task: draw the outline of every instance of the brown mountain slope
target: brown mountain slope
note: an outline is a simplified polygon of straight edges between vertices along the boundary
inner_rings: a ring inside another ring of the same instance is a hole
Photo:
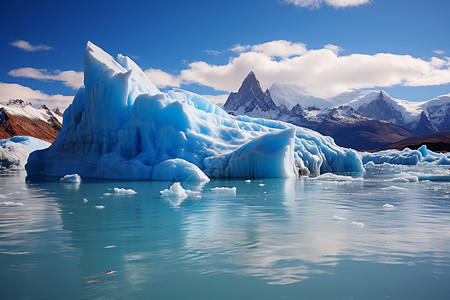
[[[407,147],[411,149],[416,149],[423,145],[427,145],[427,148],[433,151],[442,152],[450,152],[450,130],[445,130],[447,131],[442,131],[428,134],[424,135],[410,137],[395,143],[387,147],[389,149],[396,149],[401,150]]]
[[[58,118],[60,119],[60,113],[51,111],[45,106],[38,108],[32,107],[30,103],[26,103],[21,100],[14,100],[6,105],[0,105],[0,139],[6,139],[14,136],[23,135],[35,137],[49,142],[53,142],[57,136],[62,126]]]

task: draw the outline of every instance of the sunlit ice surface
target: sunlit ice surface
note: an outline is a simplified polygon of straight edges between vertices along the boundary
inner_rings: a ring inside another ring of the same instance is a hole
[[[112,181],[84,180],[80,183],[61,183],[57,177],[26,178],[23,172],[0,175],[0,280],[3,299],[38,298],[69,299],[89,298],[96,299],[400,299],[447,299],[450,292],[450,167],[426,164],[411,166],[378,165],[368,164],[365,173],[342,176],[334,174],[286,179],[214,180],[205,183],[181,182],[183,197],[167,197],[160,194],[175,182],[161,181]]]

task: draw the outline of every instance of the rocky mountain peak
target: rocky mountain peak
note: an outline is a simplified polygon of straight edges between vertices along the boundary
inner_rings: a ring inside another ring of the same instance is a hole
[[[32,103],[30,102],[25,102],[24,100],[20,99],[10,99],[7,104],[8,105],[15,105],[23,107],[28,106],[32,106]]]
[[[259,117],[263,113],[269,112],[270,115],[275,115],[279,113],[276,105],[267,90],[264,92],[255,74],[251,71],[244,80],[237,93],[231,92],[224,106],[225,110],[234,114],[246,114],[252,116]]]

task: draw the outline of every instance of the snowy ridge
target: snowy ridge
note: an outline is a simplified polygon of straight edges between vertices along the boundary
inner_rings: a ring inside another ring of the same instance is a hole
[[[173,90],[162,94],[131,59],[119,55],[117,61],[92,43],[87,43],[85,59],[85,86],[80,88],[71,104],[64,113],[64,123],[60,133],[50,148],[32,153],[26,166],[29,175],[45,175],[60,176],[76,173],[83,177],[166,180],[168,176],[198,179],[209,177],[287,177],[301,173],[342,171],[359,172],[363,171],[361,159],[354,150],[338,147],[330,137],[325,137],[316,132],[279,121],[253,118],[246,116],[233,117],[217,106],[200,96],[183,90]]]
[[[290,111],[295,105],[299,104],[303,108],[312,107],[314,106],[322,109],[331,107],[335,105],[335,104],[332,100],[316,97],[312,95],[308,92],[300,87],[295,85],[283,84],[279,84],[275,83],[268,89],[274,101],[278,106],[283,105]]]
[[[51,110],[44,106],[42,106],[39,108],[35,108],[31,103],[27,103],[22,100],[11,100],[6,104],[0,104],[0,111],[2,108],[6,112],[12,115],[22,116],[31,119],[36,119],[41,120],[49,124],[50,117],[54,117],[62,124],[63,118],[52,110]]]

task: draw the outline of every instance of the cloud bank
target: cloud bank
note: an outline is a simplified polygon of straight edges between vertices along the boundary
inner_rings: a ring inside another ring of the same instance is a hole
[[[264,88],[268,88],[273,83],[295,84],[304,88],[315,95],[323,97],[333,96],[343,91],[357,89],[381,87],[390,87],[395,85],[408,86],[430,86],[450,83],[450,58],[441,58],[433,57],[428,60],[407,55],[400,55],[387,53],[339,55],[342,49],[335,45],[327,45],[319,49],[309,49],[302,43],[295,43],[288,41],[281,40],[249,46],[233,46],[238,49],[229,60],[227,64],[219,65],[210,64],[205,61],[196,61],[191,63],[177,75],[172,75],[161,70],[152,69],[152,72],[146,72],[150,79],[154,82],[153,74],[163,74],[165,87],[194,83],[213,88],[218,91],[228,92],[236,91],[249,71],[254,71]]]
[[[36,79],[41,80],[60,81],[66,86],[76,89],[83,85],[83,79],[84,77],[83,72],[79,72],[71,70],[65,71],[61,71],[57,70],[52,72],[50,72],[45,69],[37,69],[28,67],[24,68],[14,69],[8,72],[8,75],[15,77],[19,77]]]
[[[28,87],[13,83],[14,84],[0,82],[0,102],[4,103],[11,99],[21,99],[25,101],[30,102],[34,104],[46,104],[49,108],[54,108],[58,107],[64,109],[72,102],[74,96],[66,96],[58,94],[56,95],[49,95],[43,92],[38,90],[34,90]]]

